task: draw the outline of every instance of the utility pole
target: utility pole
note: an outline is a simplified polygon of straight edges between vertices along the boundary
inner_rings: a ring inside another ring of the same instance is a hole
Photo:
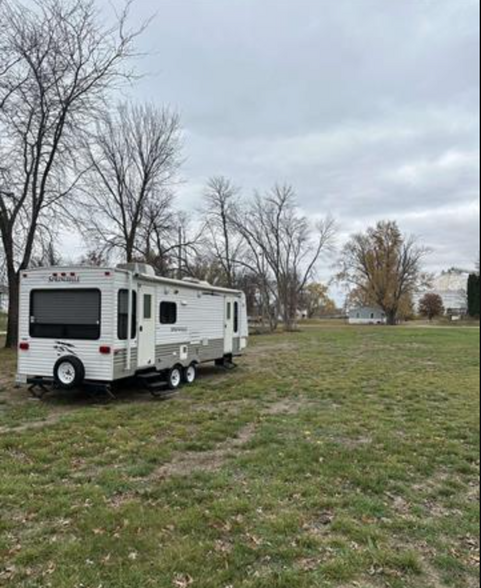
[[[179,238],[178,245],[178,279],[181,280],[183,276],[182,276],[183,254],[183,233],[182,228],[183,227],[179,226],[178,235],[178,240]]]

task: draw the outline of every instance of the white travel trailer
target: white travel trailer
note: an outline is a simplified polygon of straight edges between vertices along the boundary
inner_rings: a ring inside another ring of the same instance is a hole
[[[184,384],[192,384],[197,378],[197,365],[211,361],[226,367],[232,367],[233,358],[240,355],[247,345],[248,331],[246,300],[242,292],[215,287],[207,283],[188,279],[180,281],[157,277],[151,267],[141,264],[131,264],[113,269],[82,267],[31,269],[21,275],[19,331],[18,382],[29,384],[44,391],[49,384],[68,390],[88,383],[110,390],[110,385],[119,380],[137,376],[155,396],[163,396]]]

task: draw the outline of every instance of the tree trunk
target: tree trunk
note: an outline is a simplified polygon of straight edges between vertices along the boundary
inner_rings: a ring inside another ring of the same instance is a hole
[[[292,332],[296,330],[297,323],[295,313],[293,316],[292,310],[289,303],[286,303],[284,306],[283,318],[284,322],[284,327],[287,332]]]
[[[282,307],[282,314],[284,323],[284,327],[287,332],[293,332],[297,330],[297,292],[292,291],[290,287],[286,287],[286,291],[284,293]]]
[[[387,324],[390,326],[396,326],[397,324],[397,312],[395,311],[389,311],[385,314],[387,314]]]
[[[8,348],[16,348],[18,341],[19,313],[19,274],[16,272],[9,276],[9,296],[8,319],[6,342],[5,347]]]
[[[267,320],[270,332],[275,332],[277,329],[277,325],[278,321],[275,310],[273,312],[268,295],[263,295],[262,310],[263,319]]]
[[[133,243],[129,242],[128,242],[126,246],[126,263],[133,263],[133,259],[134,255],[133,254]]]

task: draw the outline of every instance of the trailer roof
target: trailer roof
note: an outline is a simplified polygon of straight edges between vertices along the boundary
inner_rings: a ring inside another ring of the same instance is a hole
[[[202,281],[196,282],[197,281],[178,280],[156,276],[151,276],[143,274],[134,274],[135,276],[142,280],[182,287],[187,287],[229,294],[238,295],[242,294],[242,291],[218,287]]]
[[[240,295],[244,292],[240,290],[236,290],[219,287],[212,285],[207,282],[191,280],[179,280],[153,275],[139,273],[122,268],[105,266],[100,267],[94,266],[75,266],[59,266],[32,268],[24,271],[23,273],[38,273],[61,272],[90,272],[88,271],[112,272],[126,274],[132,274],[135,278],[156,283],[169,285],[173,286],[190,288],[227,294]]]

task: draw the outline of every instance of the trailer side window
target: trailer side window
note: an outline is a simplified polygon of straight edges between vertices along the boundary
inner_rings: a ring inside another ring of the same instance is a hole
[[[239,331],[239,304],[240,303],[236,302],[234,304],[234,332],[236,335]]]
[[[127,340],[128,334],[128,306],[129,290],[124,289],[119,291],[118,296],[118,340]],[[132,316],[131,339],[135,339],[137,334],[136,332],[137,326],[137,293],[132,291]]]
[[[172,325],[177,324],[177,304],[170,302],[162,302],[160,306],[160,320],[161,324]]]
[[[143,305],[144,311],[144,319],[148,320],[152,318],[152,296],[149,294],[145,294],[144,297],[144,307]]]
[[[86,340],[100,340],[101,328],[101,294],[99,290],[86,290],[76,289],[74,290],[39,290],[31,292],[30,317],[30,337],[35,338]]]

